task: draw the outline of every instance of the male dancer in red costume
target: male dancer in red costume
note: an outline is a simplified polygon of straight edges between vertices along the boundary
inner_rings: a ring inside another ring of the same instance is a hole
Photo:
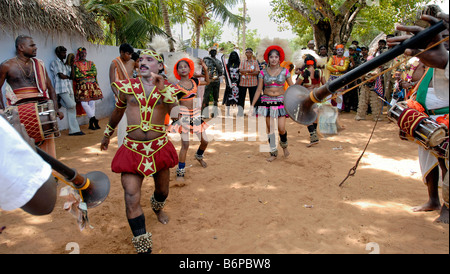
[[[156,214],[159,221],[165,225],[170,220],[163,210],[169,191],[169,180],[170,176],[169,169],[175,167],[178,163],[178,156],[173,144],[169,141],[164,124],[166,114],[171,112],[173,108],[178,106],[177,94],[183,92],[168,82],[158,73],[164,70],[163,59],[161,55],[152,50],[146,50],[141,53],[139,60],[141,78],[126,80],[112,83],[119,92],[115,110],[113,112],[101,143],[101,150],[107,150],[111,136],[126,110],[128,124],[127,131],[128,135],[124,139],[123,144],[117,152],[112,162],[112,172],[123,174],[121,178],[125,194],[126,212],[129,224],[133,234],[132,242],[138,253],[152,253],[152,234],[146,231],[145,218],[140,202],[141,198],[141,188],[144,178],[153,176],[155,184],[155,191],[151,198],[152,209]]]

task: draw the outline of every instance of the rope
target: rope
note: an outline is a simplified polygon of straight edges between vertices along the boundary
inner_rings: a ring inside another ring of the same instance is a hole
[[[355,176],[358,167],[360,162],[366,151],[373,137],[376,127],[378,123],[378,119],[377,118],[371,134],[367,143],[362,153],[356,162],[355,166],[350,169],[347,175],[343,181],[339,184],[339,187],[342,187],[346,180],[351,177]],[[344,94],[364,84],[369,81],[376,79],[379,76],[390,71],[404,63],[410,59],[407,59],[402,62],[400,62],[394,66],[374,76],[358,85],[351,88],[342,92],[342,94]],[[425,52],[444,42],[449,40],[449,37],[446,37],[446,38],[436,43],[415,55],[415,56],[412,57],[416,57],[424,52]],[[382,113],[382,107],[378,116],[379,118]],[[378,97],[384,101],[385,101],[382,97]],[[337,94],[336,97],[333,96],[332,98],[337,98]],[[357,79],[353,81],[353,82],[357,80]]]
[[[339,185],[339,187],[342,187],[345,181],[350,177],[356,176],[355,175],[360,162],[366,151],[371,141],[375,131],[376,127],[378,123],[378,119],[377,118],[371,134],[367,143],[362,153],[358,159],[354,167],[353,167],[349,170],[348,174],[345,178]],[[379,117],[382,113],[382,107],[378,116]]]

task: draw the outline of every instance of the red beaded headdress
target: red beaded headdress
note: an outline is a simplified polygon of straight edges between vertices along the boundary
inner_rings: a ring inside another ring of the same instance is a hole
[[[273,50],[275,50],[279,52],[280,56],[280,63],[282,63],[285,59],[285,54],[284,50],[280,47],[276,45],[271,45],[273,46],[268,47],[265,52],[264,57],[265,60],[268,64],[269,62],[269,53]]]

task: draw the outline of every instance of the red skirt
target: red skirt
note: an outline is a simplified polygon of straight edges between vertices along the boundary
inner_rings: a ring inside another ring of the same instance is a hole
[[[169,140],[167,135],[150,141],[136,141],[129,138],[125,137],[123,144],[116,153],[111,165],[112,171],[116,173],[128,173],[140,175],[148,177],[162,170],[173,168],[178,164],[178,155],[174,146]]]

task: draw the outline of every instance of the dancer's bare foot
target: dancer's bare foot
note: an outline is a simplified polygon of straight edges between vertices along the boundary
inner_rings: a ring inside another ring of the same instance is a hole
[[[429,201],[423,205],[412,208],[413,212],[425,212],[439,210],[441,209],[441,205],[432,201]]]
[[[286,158],[288,158],[290,154],[289,150],[287,148],[283,148],[284,156]]]
[[[449,224],[449,208],[446,207],[448,206],[443,205],[441,208],[440,216],[435,220],[435,222],[440,223]]]
[[[202,165],[203,168],[206,168],[207,167],[207,163],[202,159],[200,159],[196,158],[198,162]]]
[[[267,162],[272,162],[278,158],[275,156],[271,156],[265,160],[269,161]]]
[[[162,210],[158,210],[160,211],[154,211],[157,216],[159,222],[161,222],[163,224],[167,224],[169,222],[169,218],[167,214]]]

